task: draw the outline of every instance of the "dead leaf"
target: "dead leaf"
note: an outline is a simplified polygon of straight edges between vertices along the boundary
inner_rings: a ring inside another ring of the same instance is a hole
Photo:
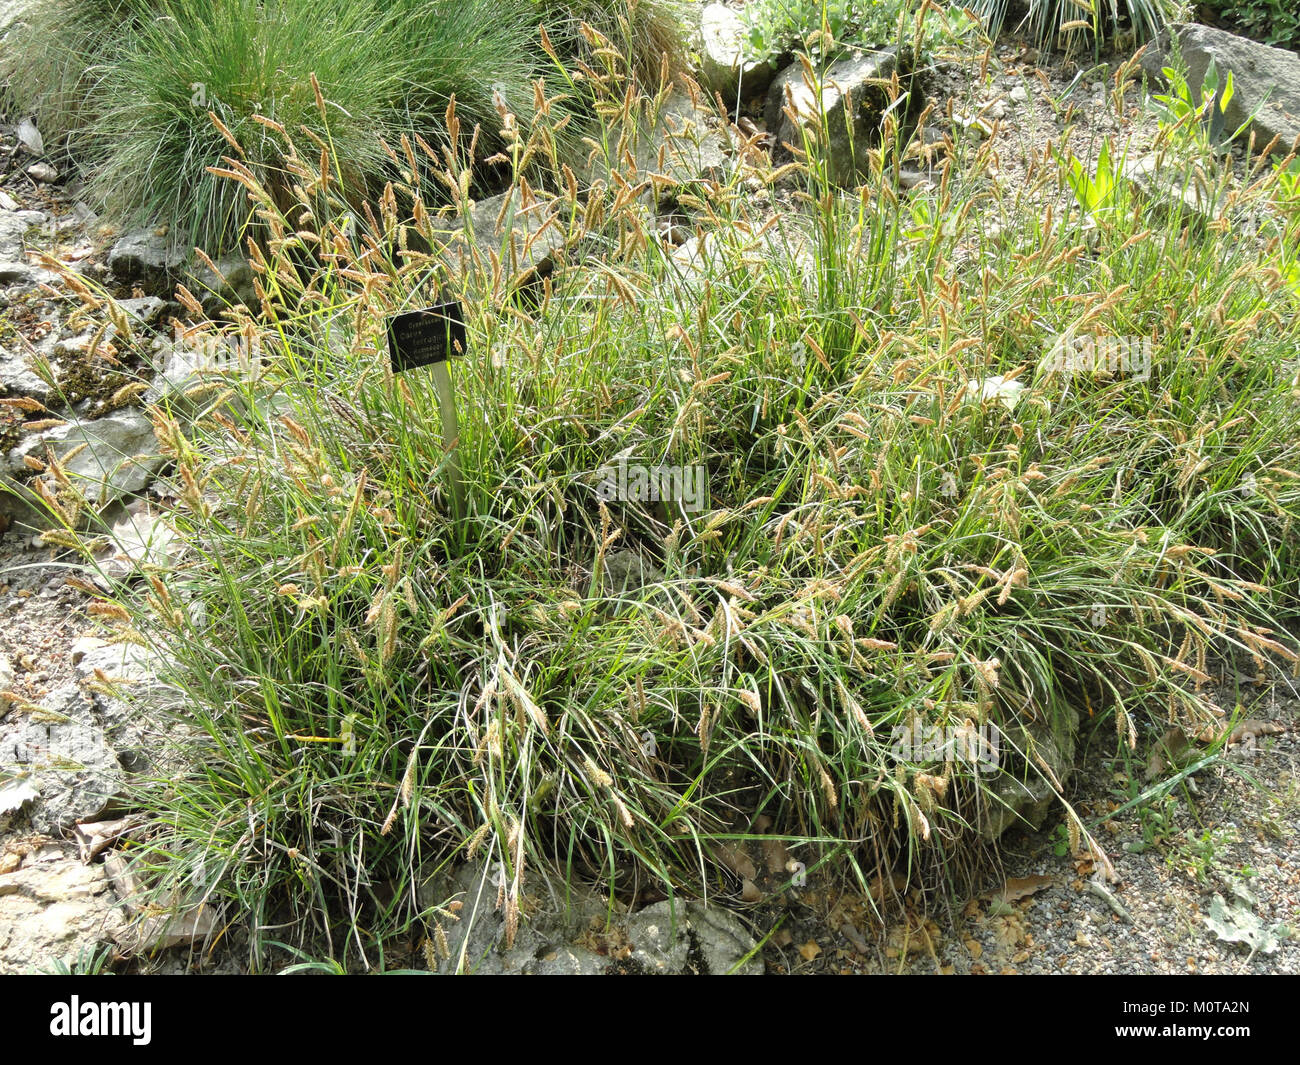
[[[1261,719],[1245,719],[1238,723],[1227,736],[1227,746],[1255,739],[1261,736],[1279,734],[1286,731],[1285,727],[1274,722]],[[1208,725],[1199,732],[1196,737],[1197,741],[1203,744],[1210,744],[1222,739],[1227,730],[1217,725]]]
[[[755,903],[761,900],[763,896],[753,880],[747,878],[742,881],[742,901],[749,903]]]
[[[1011,878],[1007,879],[1001,892],[996,896],[998,900],[1009,904],[1030,896],[1051,886],[1056,882],[1052,876],[1035,875],[1022,878]]]
[[[1149,756],[1145,772],[1145,782],[1150,783],[1164,775],[1167,770],[1176,768],[1185,762],[1190,745],[1187,735],[1182,728],[1175,726],[1167,730],[1161,738],[1154,746]]]
[[[138,818],[127,817],[114,820],[89,823],[77,823],[73,829],[73,836],[78,846],[82,861],[87,863],[120,840],[126,832],[140,823]]]
[[[807,961],[812,962],[821,952],[821,947],[814,941],[810,940],[798,948],[801,956]]]
[[[841,926],[841,932],[851,944],[856,952],[860,954],[865,955],[869,953],[870,947],[866,940],[854,925],[850,922],[846,921]]]
[[[726,844],[720,844],[717,849],[716,856],[728,869],[743,880],[747,879],[752,880],[757,877],[757,870],[753,862],[742,849]]]
[[[761,845],[765,864],[770,875],[780,875],[785,872],[787,863],[790,857],[783,841],[778,838],[769,838],[763,840]]]
[[[873,902],[880,905],[887,897],[899,895],[907,885],[906,877],[896,873],[891,876],[887,882],[883,876],[874,877],[869,886],[869,895]]]
[[[1228,745],[1252,741],[1263,736],[1281,734],[1286,731],[1285,727],[1274,722],[1256,719],[1247,719],[1239,724],[1232,732],[1228,739]]]

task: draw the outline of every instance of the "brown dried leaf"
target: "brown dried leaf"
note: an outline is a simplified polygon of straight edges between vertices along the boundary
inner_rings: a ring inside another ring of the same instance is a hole
[[[1190,745],[1187,735],[1181,727],[1175,726],[1167,730],[1151,751],[1145,771],[1145,781],[1150,783],[1163,776],[1168,769],[1175,768],[1184,762]]]
[[[1237,724],[1231,731],[1227,738],[1227,746],[1255,739],[1261,736],[1279,734],[1286,731],[1285,727],[1274,722],[1258,719],[1245,719]],[[1196,735],[1197,741],[1203,744],[1211,744],[1222,738],[1227,730],[1217,725],[1208,725]]]
[[[1000,901],[1007,903],[1015,902],[1032,895],[1049,887],[1056,882],[1052,876],[1035,875],[1022,878],[1011,878],[1007,879],[1002,890],[997,897]]]
[[[762,841],[762,851],[765,864],[769,873],[773,875],[779,875],[785,872],[790,856],[783,841],[778,838],[769,838]]]
[[[747,879],[752,880],[757,877],[757,870],[753,862],[745,852],[740,847],[736,847],[724,843],[717,847],[716,858],[732,872],[743,880]]]

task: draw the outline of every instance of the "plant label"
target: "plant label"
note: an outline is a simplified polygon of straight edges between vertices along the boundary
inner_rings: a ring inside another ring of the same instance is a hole
[[[388,319],[387,328],[391,366],[394,372],[401,372],[446,361],[457,351],[464,352],[466,343],[466,331],[461,304],[456,301],[449,301],[427,308],[400,313]]]

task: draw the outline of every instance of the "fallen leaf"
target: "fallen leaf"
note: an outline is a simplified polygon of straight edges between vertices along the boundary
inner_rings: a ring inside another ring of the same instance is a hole
[[[723,844],[718,846],[716,853],[717,857],[726,867],[743,880],[757,878],[757,870],[752,860],[739,848]]]
[[[869,953],[870,948],[866,940],[852,923],[845,921],[841,927],[841,932],[852,945],[855,951],[860,954],[865,955]]]
[[[1008,878],[997,898],[1005,903],[1012,903],[1028,897],[1053,885],[1055,881],[1053,877],[1042,875],[1036,875],[1022,878]]]
[[[1280,734],[1286,731],[1285,727],[1270,721],[1254,719],[1249,719],[1242,722],[1234,729],[1228,739],[1228,745],[1252,741],[1262,736]]]
[[[880,904],[890,895],[896,895],[902,892],[906,885],[906,878],[900,874],[893,874],[887,882],[883,876],[874,877],[869,886],[869,895],[873,902]]]
[[[766,867],[770,875],[780,875],[785,871],[787,862],[791,859],[783,841],[778,838],[768,838],[763,840],[761,846]]]
[[[45,153],[43,138],[36,124],[29,118],[25,118],[16,126],[14,131],[17,138],[24,149],[32,155],[39,157]]]
[[[1210,913],[1204,919],[1206,925],[1221,941],[1231,943],[1243,943],[1250,947],[1250,957],[1256,953],[1273,954],[1279,949],[1281,938],[1285,938],[1288,933],[1285,926],[1280,925],[1269,928],[1239,898],[1230,907],[1221,896],[1216,894],[1211,904]]]
[[[1182,728],[1175,726],[1167,730],[1151,751],[1144,774],[1146,782],[1150,783],[1164,775],[1167,770],[1177,768],[1185,762],[1190,745],[1187,735]]]
[[[128,817],[114,820],[88,823],[78,822],[73,829],[73,836],[77,843],[82,860],[87,863],[121,839],[127,831],[139,825],[139,819]]]
[[[1285,727],[1274,722],[1261,719],[1246,719],[1239,722],[1227,735],[1226,745],[1233,745],[1255,739],[1261,736],[1279,734],[1286,731]],[[1211,744],[1223,738],[1227,730],[1217,725],[1208,725],[1199,732],[1196,737],[1197,741],[1203,744]]]
[[[799,953],[805,960],[811,962],[821,953],[821,947],[814,941],[810,940],[799,947]]]

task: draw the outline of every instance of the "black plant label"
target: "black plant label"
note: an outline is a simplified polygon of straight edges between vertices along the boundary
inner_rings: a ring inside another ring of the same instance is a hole
[[[449,301],[426,308],[401,313],[388,318],[387,329],[391,364],[394,372],[401,372],[448,360],[454,354],[464,352],[466,347],[466,331],[461,303]]]

